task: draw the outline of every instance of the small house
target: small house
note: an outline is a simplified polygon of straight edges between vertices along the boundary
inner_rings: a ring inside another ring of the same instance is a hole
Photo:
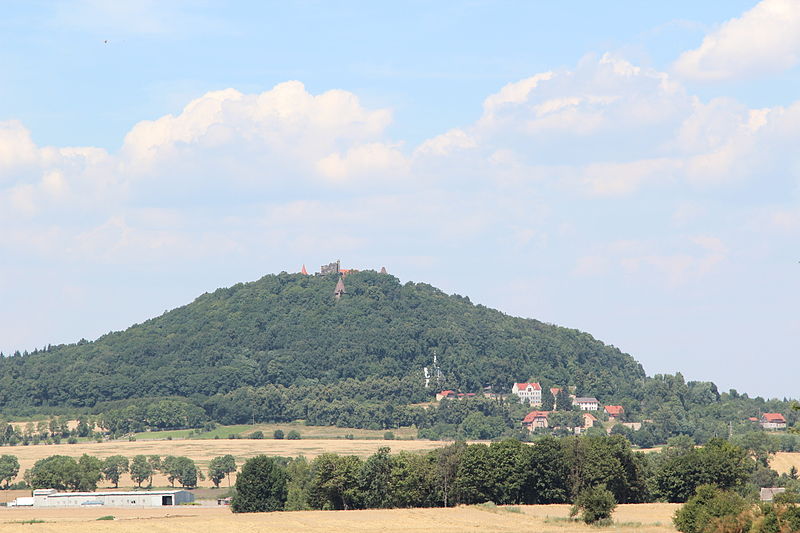
[[[604,411],[607,413],[610,420],[619,421],[624,415],[624,408],[619,405],[610,405],[604,407]]]
[[[538,428],[548,428],[548,418],[549,412],[545,411],[532,411],[525,416],[522,422],[523,427],[527,428],[531,432]]]
[[[573,401],[573,405],[584,411],[595,411],[599,410],[599,402],[596,398],[592,397],[576,397]]]
[[[764,413],[761,417],[759,423],[763,429],[786,429],[786,421],[782,414],[778,413]]]

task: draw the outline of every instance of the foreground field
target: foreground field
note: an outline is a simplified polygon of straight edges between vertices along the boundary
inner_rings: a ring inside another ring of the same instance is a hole
[[[677,507],[673,504],[620,505],[614,515],[615,525],[608,528],[596,528],[565,520],[569,509],[568,505],[522,506],[514,508],[475,506],[446,509],[421,509],[342,511],[313,511],[233,515],[227,508],[180,507],[168,509],[161,508],[146,510],[122,509],[0,509],[0,532],[21,530],[21,523],[35,521],[31,529],[40,532],[67,533],[90,532],[138,533],[142,531],[172,533],[179,531],[235,531],[243,533],[278,530],[289,533],[311,531],[347,531],[356,532],[379,531],[386,533],[487,531],[498,532],[534,531],[548,533],[570,533],[611,530],[631,533],[636,532],[662,533],[675,531],[671,524],[671,517]],[[115,521],[97,521],[101,516],[114,515]]]
[[[196,461],[199,467],[205,472],[209,461],[214,457],[231,453],[240,465],[245,459],[261,454],[290,457],[302,455],[310,459],[326,452],[356,455],[365,457],[374,453],[382,446],[389,446],[393,452],[430,450],[449,444],[441,441],[315,439],[281,440],[220,439],[216,440],[177,440],[90,442],[74,444],[23,446],[3,449],[3,453],[9,453],[17,456],[21,466],[18,480],[22,480],[22,474],[38,460],[53,455],[65,455],[78,458],[84,453],[102,458],[114,455],[122,455],[130,458],[136,455],[186,456]],[[168,486],[165,476],[155,475],[154,486]],[[130,477],[123,475],[120,486],[131,486]],[[0,501],[7,501],[5,491],[0,491]],[[201,482],[200,486],[213,486],[209,481]]]

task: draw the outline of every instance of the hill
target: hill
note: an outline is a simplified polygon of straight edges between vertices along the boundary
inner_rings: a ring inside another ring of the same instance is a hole
[[[29,354],[18,354],[0,359],[0,408],[46,407],[51,406],[85,407],[116,400],[178,396],[199,400],[250,386],[317,387],[351,384],[362,394],[413,402],[429,399],[432,391],[423,388],[423,367],[431,365],[433,354],[437,353],[445,379],[441,386],[474,392],[489,384],[496,390],[508,390],[512,382],[535,379],[547,384],[574,385],[580,394],[593,395],[609,400],[640,396],[646,373],[632,357],[581,332],[532,320],[512,317],[422,283],[402,283],[392,276],[364,270],[345,277],[346,293],[339,301],[333,295],[338,275],[314,276],[281,273],[204,294],[191,303],[120,332],[111,333],[91,342],[55,346]]]

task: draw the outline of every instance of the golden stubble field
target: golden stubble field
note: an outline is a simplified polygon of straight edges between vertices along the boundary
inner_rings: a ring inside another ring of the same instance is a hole
[[[205,474],[209,462],[213,457],[228,454],[234,455],[239,466],[248,458],[262,454],[274,456],[296,457],[302,455],[310,459],[327,452],[356,455],[365,457],[374,453],[382,446],[389,446],[393,453],[404,451],[427,451],[449,444],[449,442],[420,440],[368,440],[322,439],[283,440],[265,439],[255,440],[247,439],[214,439],[210,440],[173,440],[92,442],[73,444],[22,446],[3,448],[0,452],[17,456],[20,463],[19,481],[25,470],[30,468],[38,460],[53,455],[65,455],[77,458],[85,453],[102,459],[114,455],[122,455],[131,458],[136,455],[186,456],[194,460]],[[165,476],[155,475],[154,486],[169,486]],[[120,480],[120,486],[133,486],[129,476],[125,473]],[[8,491],[0,491],[0,501],[9,501]],[[209,481],[200,482],[198,486],[213,487]],[[235,482],[235,474],[230,481]],[[227,481],[223,481],[223,486],[227,486]]]
[[[139,510],[129,509],[0,509],[0,532],[25,531],[68,533],[88,532],[139,533],[143,531],[158,533],[171,533],[188,531],[253,533],[268,531],[294,532],[317,531],[382,532],[386,533],[443,532],[518,532],[567,533],[609,531],[659,533],[674,532],[670,518],[678,506],[674,504],[639,504],[635,505],[620,505],[614,513],[615,526],[604,528],[589,527],[579,523],[565,521],[569,510],[568,505],[518,506],[519,512],[510,512],[501,507],[494,509],[476,506],[442,509],[412,509],[345,511],[309,511],[234,515],[227,508],[211,507],[163,508]],[[115,521],[96,521],[103,515],[114,515]],[[25,525],[21,523],[32,520],[43,520],[44,522]]]

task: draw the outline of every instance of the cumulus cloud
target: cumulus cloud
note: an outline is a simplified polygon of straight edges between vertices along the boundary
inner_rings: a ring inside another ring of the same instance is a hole
[[[719,81],[740,78],[755,74],[777,72],[793,67],[800,59],[800,3],[795,0],[764,0],[737,18],[731,19],[706,36],[698,48],[683,53],[674,64],[674,69],[680,76],[701,81]]]

